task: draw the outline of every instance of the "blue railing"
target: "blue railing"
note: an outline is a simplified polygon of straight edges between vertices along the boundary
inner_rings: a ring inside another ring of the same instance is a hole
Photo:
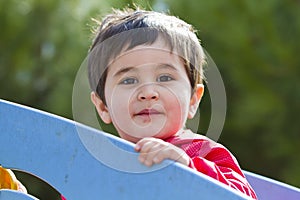
[[[111,135],[58,116],[27,107],[2,100],[0,100],[0,128],[1,132],[0,145],[0,163],[3,167],[19,169],[32,173],[48,182],[69,200],[98,199],[188,199],[194,199],[199,195],[199,199],[216,200],[223,199],[237,200],[248,199],[244,195],[208,177],[181,165],[170,161],[165,161],[161,164],[151,168],[146,167],[138,162],[137,155],[133,150],[133,145],[130,143]],[[245,172],[246,176],[261,200],[268,199],[300,199],[300,189],[248,172]],[[34,197],[9,190],[0,190],[0,200],[21,199],[34,199]]]

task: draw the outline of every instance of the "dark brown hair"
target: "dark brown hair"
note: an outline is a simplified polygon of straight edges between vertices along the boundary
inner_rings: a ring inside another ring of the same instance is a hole
[[[183,60],[191,84],[192,92],[198,83],[201,83],[204,78],[203,73],[203,65],[205,62],[205,56],[203,50],[192,26],[181,20],[176,17],[165,14],[152,11],[126,9],[122,10],[114,10],[113,13],[108,15],[101,21],[93,20],[98,24],[98,28],[95,32],[95,36],[88,56],[88,76],[91,89],[97,93],[102,101],[106,104],[104,91],[107,74],[107,69],[111,61],[119,55],[122,51],[126,51],[140,45],[151,45],[157,40],[159,36],[163,38],[172,53],[176,52]]]

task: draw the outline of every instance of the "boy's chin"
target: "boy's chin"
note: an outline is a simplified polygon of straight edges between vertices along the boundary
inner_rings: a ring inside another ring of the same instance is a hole
[[[144,138],[148,138],[151,137],[160,139],[164,140],[168,138],[174,136],[172,135],[176,135],[176,132],[171,132],[165,133],[167,132],[162,133],[162,132],[154,134],[152,133],[154,132],[147,132],[150,130],[147,130],[138,135],[138,133],[130,134],[119,134],[121,138],[125,139],[126,140],[131,142],[136,143],[140,140]]]
[[[144,138],[150,137],[154,137],[157,138],[156,135],[158,134],[148,133],[148,134],[145,132],[143,132],[143,134],[134,133],[132,134],[119,133],[119,135],[121,138],[131,142],[136,143],[140,140]]]

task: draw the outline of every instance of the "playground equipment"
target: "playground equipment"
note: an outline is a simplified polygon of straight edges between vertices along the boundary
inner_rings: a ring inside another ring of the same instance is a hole
[[[100,131],[61,117],[28,107],[6,101],[0,99],[0,128],[1,132],[0,143],[0,165],[7,168],[20,169],[36,175],[49,183],[65,196],[67,200],[101,199],[195,199],[198,195],[201,200],[237,200],[248,199],[246,196],[226,186],[211,178],[172,161],[165,161],[159,165],[149,168],[139,163],[132,144],[112,135]],[[279,200],[283,199],[300,200],[300,189],[288,185],[262,176],[245,171],[248,180],[256,192],[259,200]],[[8,190],[0,190],[0,200],[31,200],[37,198],[16,191]]]

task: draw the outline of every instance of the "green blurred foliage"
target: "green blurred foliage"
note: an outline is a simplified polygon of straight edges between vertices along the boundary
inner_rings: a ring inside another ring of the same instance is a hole
[[[223,1],[209,1],[179,0],[175,1],[165,0],[172,14],[179,16],[195,26],[203,45],[218,66],[225,84],[228,103],[226,122],[220,141],[235,153],[243,168],[295,185],[300,187],[300,158],[298,154],[300,150],[300,133],[299,118],[300,106],[299,102],[300,96],[299,78],[300,72],[300,59],[298,55],[300,48],[299,42],[300,28],[300,17],[298,13],[300,6],[300,2],[293,0],[282,1],[278,0],[252,1],[241,1],[237,0]]]
[[[59,0],[43,1],[34,0],[22,1],[14,0],[10,1],[0,0],[0,21],[1,31],[0,56],[1,54],[0,65],[1,97],[10,100],[35,107],[43,110],[47,110],[67,117],[71,117],[71,106],[72,80],[76,72],[76,69],[85,56],[88,46],[87,40],[88,38],[87,32],[82,25],[76,12],[77,3],[67,3]]]
[[[200,0],[155,0],[151,1],[134,1],[143,7],[166,11],[185,20],[196,28],[203,45],[218,66],[225,84],[228,104],[225,126],[219,141],[229,148],[237,156],[242,168],[300,187],[300,158],[298,154],[300,150],[300,130],[298,114],[300,110],[300,89],[299,85],[300,67],[300,44],[299,40],[300,30],[300,0],[267,0],[263,1],[251,0],[208,1]],[[91,40],[91,18],[108,12],[111,7],[121,8],[127,5],[133,6],[131,0],[114,0],[110,1],[100,0],[76,0],[72,1],[54,0],[0,0],[0,98],[24,104],[72,119],[72,89],[77,70],[86,56]],[[207,91],[201,105],[201,120],[199,132],[205,133],[210,117],[210,105],[209,94]]]

